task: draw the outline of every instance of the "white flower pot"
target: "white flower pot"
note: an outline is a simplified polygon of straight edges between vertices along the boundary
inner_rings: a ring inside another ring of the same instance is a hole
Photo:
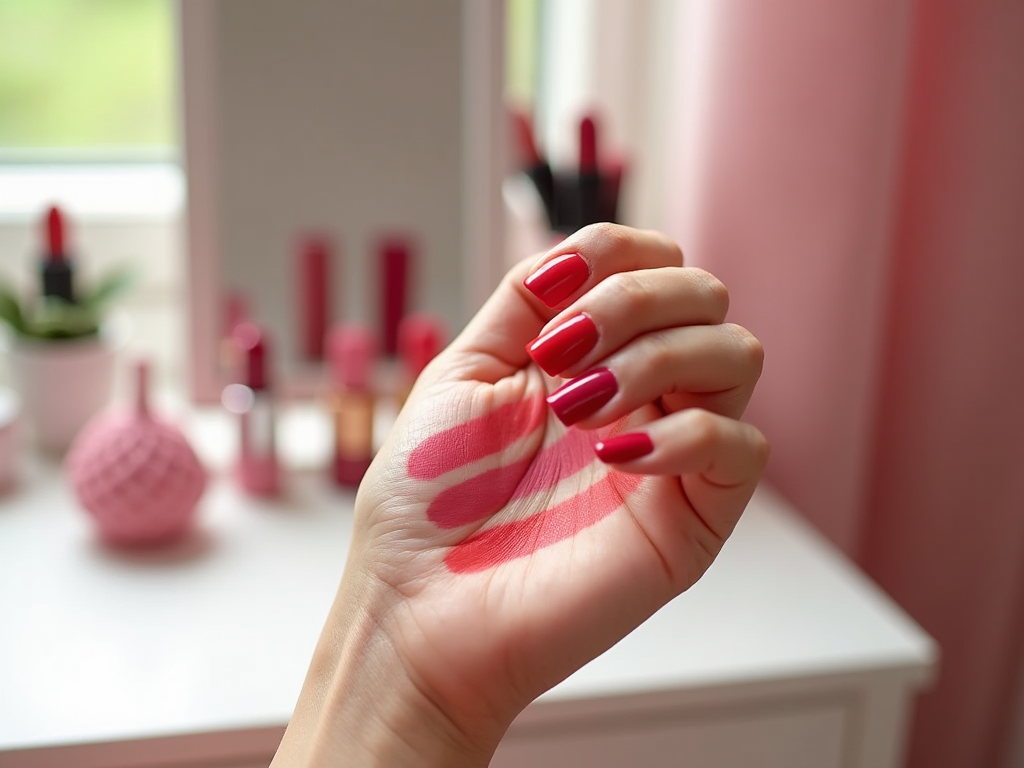
[[[21,398],[22,417],[28,441],[43,452],[59,454],[65,452],[79,431],[89,419],[108,404],[112,396],[116,359],[124,341],[123,334],[106,332],[97,337],[68,340],[40,340],[17,337],[8,340],[9,367],[13,386]]]

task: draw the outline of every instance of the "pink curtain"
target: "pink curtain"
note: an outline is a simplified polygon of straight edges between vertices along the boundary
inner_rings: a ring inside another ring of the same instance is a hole
[[[682,15],[672,136],[670,229],[694,262],[710,268],[730,285],[734,317],[761,337],[768,355],[761,386],[748,414],[773,440],[769,478],[839,546],[862,564],[940,643],[943,655],[938,684],[920,700],[908,763],[916,768],[980,768],[1001,766],[1024,637],[1024,267],[1024,3],[962,0],[877,0],[837,3],[808,0],[720,0],[690,3]]]

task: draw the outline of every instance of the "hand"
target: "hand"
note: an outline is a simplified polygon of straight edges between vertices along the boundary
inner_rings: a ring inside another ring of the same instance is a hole
[[[462,334],[425,370],[357,494],[355,532],[346,572],[290,729],[321,745],[304,756],[342,754],[357,733],[368,756],[390,748],[392,765],[400,762],[393,741],[420,765],[433,753],[444,763],[486,764],[509,723],[530,701],[605,650],[698,579],[717,555],[755,489],[769,451],[761,433],[739,420],[761,371],[762,349],[750,332],[724,322],[728,303],[725,287],[705,271],[683,268],[680,249],[659,234],[602,224],[580,230],[536,262],[516,266]],[[368,711],[377,727],[369,747],[364,717]],[[392,701],[382,701],[383,686],[399,692]]]

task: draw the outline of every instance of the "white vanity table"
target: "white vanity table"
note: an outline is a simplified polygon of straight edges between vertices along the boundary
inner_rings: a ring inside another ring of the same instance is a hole
[[[249,768],[267,765],[288,719],[343,565],[350,534],[352,496],[332,490],[317,472],[298,473],[284,502],[257,503],[238,494],[223,476],[214,479],[203,500],[200,532],[170,551],[141,555],[114,554],[99,546],[55,467],[30,462],[18,491],[0,498],[0,765],[4,768],[151,768],[155,766]],[[761,489],[720,557],[703,580],[612,649],[530,706],[511,728],[493,766],[759,766],[776,768],[894,768],[901,763],[906,725],[916,694],[932,675],[937,649],[928,637],[768,489]]]

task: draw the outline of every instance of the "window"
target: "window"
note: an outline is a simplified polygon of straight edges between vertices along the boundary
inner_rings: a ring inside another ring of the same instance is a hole
[[[41,244],[40,223],[49,205],[61,205],[70,220],[69,243],[85,281],[114,265],[131,264],[140,279],[121,307],[131,320],[134,349],[153,358],[157,373],[173,379],[181,378],[184,264],[180,225],[185,190],[178,158],[176,7],[174,0],[1,0],[0,5],[0,279],[29,294],[34,290]]]
[[[173,8],[170,0],[5,0],[0,5],[0,153],[7,159],[88,158],[171,157],[176,143]]]

